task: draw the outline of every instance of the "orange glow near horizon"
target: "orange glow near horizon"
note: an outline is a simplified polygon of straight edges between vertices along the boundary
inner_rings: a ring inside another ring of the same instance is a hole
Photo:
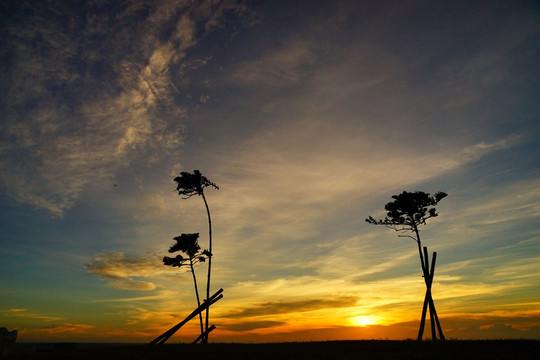
[[[342,325],[331,316],[325,322],[321,317],[317,323],[307,315],[304,321],[298,320],[286,321],[281,317],[277,319],[275,326],[269,325],[265,328],[249,329],[256,321],[255,317],[250,320],[215,318],[217,328],[213,333],[212,342],[236,342],[243,343],[354,340],[386,339],[397,340],[416,338],[419,324],[418,319],[401,322],[389,322],[383,316],[366,314],[346,318]],[[540,321],[538,312],[517,313],[496,313],[477,315],[464,313],[444,316],[441,320],[446,337],[455,339],[538,338],[539,334],[536,326]],[[158,324],[150,320],[136,330],[126,324],[110,324],[102,326],[86,326],[79,324],[66,324],[50,329],[19,329],[19,338],[22,342],[45,341],[102,342],[128,342],[147,343],[173,326],[182,319],[169,319],[167,324],[163,324],[163,320]],[[169,343],[190,342],[198,335],[199,330],[197,321],[191,321],[170,339]],[[423,338],[427,339],[431,337],[429,330],[425,330]],[[426,323],[426,329],[429,329],[429,317]],[[269,316],[265,321],[272,322]],[[243,324],[246,328],[242,329]]]

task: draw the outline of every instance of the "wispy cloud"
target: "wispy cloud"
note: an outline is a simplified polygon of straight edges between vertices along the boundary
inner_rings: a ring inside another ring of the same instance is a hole
[[[68,332],[71,333],[75,333],[79,334],[87,332],[89,330],[94,328],[94,326],[86,324],[74,324],[67,323],[63,324],[52,325],[40,328],[39,331],[52,334],[64,333]]]
[[[173,298],[174,294],[170,291],[164,290],[160,290],[157,294],[148,296],[126,297],[122,298],[118,298],[104,299],[98,300],[95,302],[119,302],[121,303],[126,302],[138,302],[158,300],[169,299]]]
[[[309,65],[314,64],[317,56],[313,49],[310,49],[310,44],[299,40],[293,40],[288,44],[276,50],[272,50],[262,55],[261,59],[241,63],[234,69],[230,72],[230,81],[234,83],[249,86],[269,86],[274,87],[285,86],[298,83],[299,81],[304,80],[309,73]]]
[[[195,3],[165,0],[148,3],[133,0],[114,6],[105,5],[108,11],[100,11],[99,6],[81,9],[76,5],[32,12],[33,15],[10,24],[9,54],[13,59],[10,71],[13,81],[2,106],[7,121],[2,122],[1,165],[3,169],[1,179],[13,197],[21,202],[49,210],[53,215],[60,216],[72,206],[85,188],[97,183],[111,183],[117,172],[137,159],[144,158],[147,165],[164,159],[178,150],[184,141],[183,120],[190,103],[177,100],[188,94],[182,94],[181,83],[187,78],[189,69],[183,66],[187,50],[196,44],[200,35],[218,25],[225,14],[235,9],[235,1],[216,3],[209,1]],[[62,15],[74,19],[73,25],[82,13],[89,20],[82,23],[80,28],[72,29],[62,20]]]
[[[165,270],[160,257],[148,254],[140,255],[126,255],[120,252],[111,252],[96,256],[90,263],[84,265],[91,274],[99,276],[108,280],[110,286],[121,289],[130,290],[153,290],[157,287],[151,282],[134,279],[134,277],[150,277],[164,272]]]
[[[292,123],[264,131],[249,139],[235,151],[223,156],[236,159],[232,162],[221,161],[226,167],[220,168],[215,179],[225,191],[212,194],[212,202],[217,215],[216,224],[221,230],[228,251],[222,255],[233,263],[241,262],[247,258],[262,259],[256,263],[259,268],[264,267],[267,272],[280,267],[285,268],[294,264],[298,267],[311,268],[329,254],[314,254],[303,261],[296,260],[306,247],[312,248],[323,243],[310,243],[308,239],[319,238],[323,223],[328,227],[332,227],[332,222],[339,224],[342,220],[335,217],[347,211],[357,212],[362,203],[373,197],[435,179],[477,161],[483,157],[517,144],[514,137],[475,144],[462,148],[423,152],[380,140],[375,141],[365,134],[349,132],[312,119]],[[346,266],[337,257],[340,251],[339,247],[327,250],[333,253],[338,267]],[[358,223],[363,223],[363,217],[369,215],[369,208],[365,214],[359,214]],[[396,259],[389,259],[386,267],[391,266]],[[325,239],[325,242],[335,243],[338,239]],[[379,264],[379,272],[386,266]],[[310,143],[317,146],[309,147]]]
[[[13,308],[8,310],[10,312],[24,312],[28,310],[28,308]]]
[[[140,220],[157,220],[163,218],[168,208],[165,197],[161,194],[157,193],[150,194],[144,194],[137,197],[136,202],[136,211],[134,215],[135,219]]]
[[[505,186],[496,193],[488,192],[482,189],[473,188],[472,191],[476,191],[480,192],[479,197],[473,200],[463,199],[462,208],[458,211],[451,211],[448,215],[454,225],[456,230],[461,227],[471,229],[482,228],[483,230],[498,229],[500,228],[493,225],[506,226],[511,226],[517,221],[525,221],[537,218],[540,214],[540,181],[537,179],[528,179],[524,180],[517,180],[507,186]]]
[[[349,307],[355,304],[358,299],[353,297],[338,297],[334,298],[324,299],[296,300],[298,301],[275,301],[264,303],[226,314],[221,314],[222,317],[247,317],[271,315],[282,314],[294,312],[305,312],[322,309],[327,309],[343,307]]]
[[[16,309],[0,310],[0,312],[4,318],[20,318],[36,320],[53,321],[57,321],[65,319],[61,316],[57,316],[40,313],[37,313],[26,308],[22,309],[14,308]]]
[[[276,321],[266,321],[251,321],[241,322],[230,324],[226,324],[224,327],[225,330],[236,331],[240,332],[260,329],[264,329],[284,325],[286,322]]]

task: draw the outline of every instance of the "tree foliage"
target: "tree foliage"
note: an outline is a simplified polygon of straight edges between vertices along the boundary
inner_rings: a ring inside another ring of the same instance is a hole
[[[192,274],[194,284],[194,288],[198,306],[202,305],[201,304],[197,282],[195,271],[195,265],[205,261],[210,255],[207,249],[202,251],[198,243],[199,233],[184,233],[179,236],[172,238],[177,241],[169,248],[169,253],[181,252],[188,257],[185,257],[180,254],[175,257],[164,256],[163,261],[164,265],[179,268],[185,266],[189,266],[189,269]],[[202,315],[199,312],[201,334],[204,334],[204,328]]]
[[[418,226],[425,225],[427,219],[438,216],[435,207],[447,194],[443,192],[438,192],[431,196],[427,193],[421,191],[413,192],[407,192],[405,191],[400,194],[391,196],[395,201],[388,202],[385,206],[388,215],[383,219],[374,219],[371,215],[364,220],[370,224],[377,225],[383,225],[398,231],[413,232],[415,236],[405,235],[400,235],[400,237],[407,237],[412,239],[417,242],[418,246],[419,255],[423,272],[426,274],[428,270],[425,265],[421,247],[421,241]]]
[[[194,173],[185,172],[181,172],[174,180],[177,184],[176,190],[178,191],[179,195],[183,195],[185,199],[189,198],[195,195],[203,195],[204,188],[208,187],[212,187],[216,189],[220,189],[217,185],[201,174],[200,170],[194,170]]]
[[[367,222],[376,225],[384,225],[397,230],[413,230],[420,225],[425,225],[427,219],[438,216],[434,206],[438,204],[441,199],[445,198],[447,194],[443,192],[438,192],[431,196],[427,193],[421,191],[413,192],[407,192],[405,191],[400,194],[391,196],[395,201],[389,202],[384,206],[387,211],[387,216],[383,219],[377,220],[370,216],[364,220]]]
[[[169,248],[169,253],[181,252],[188,256],[186,258],[180,254],[173,258],[165,256],[163,260],[164,265],[175,267],[181,267],[185,265],[193,264],[194,265],[200,262],[205,262],[208,252],[207,250],[200,251],[201,249],[198,242],[199,233],[183,234],[175,237],[176,243]]]

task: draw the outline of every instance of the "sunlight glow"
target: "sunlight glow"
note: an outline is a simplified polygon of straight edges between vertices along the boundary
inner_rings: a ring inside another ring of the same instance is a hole
[[[348,319],[356,326],[364,327],[367,326],[374,325],[378,324],[378,320],[376,317],[367,315],[361,315],[363,316],[359,316]]]

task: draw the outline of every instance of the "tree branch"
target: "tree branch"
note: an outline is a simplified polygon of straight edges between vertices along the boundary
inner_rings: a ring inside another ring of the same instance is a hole
[[[404,237],[411,238],[413,241],[418,242],[418,240],[412,236],[408,235],[398,235],[398,237]]]

